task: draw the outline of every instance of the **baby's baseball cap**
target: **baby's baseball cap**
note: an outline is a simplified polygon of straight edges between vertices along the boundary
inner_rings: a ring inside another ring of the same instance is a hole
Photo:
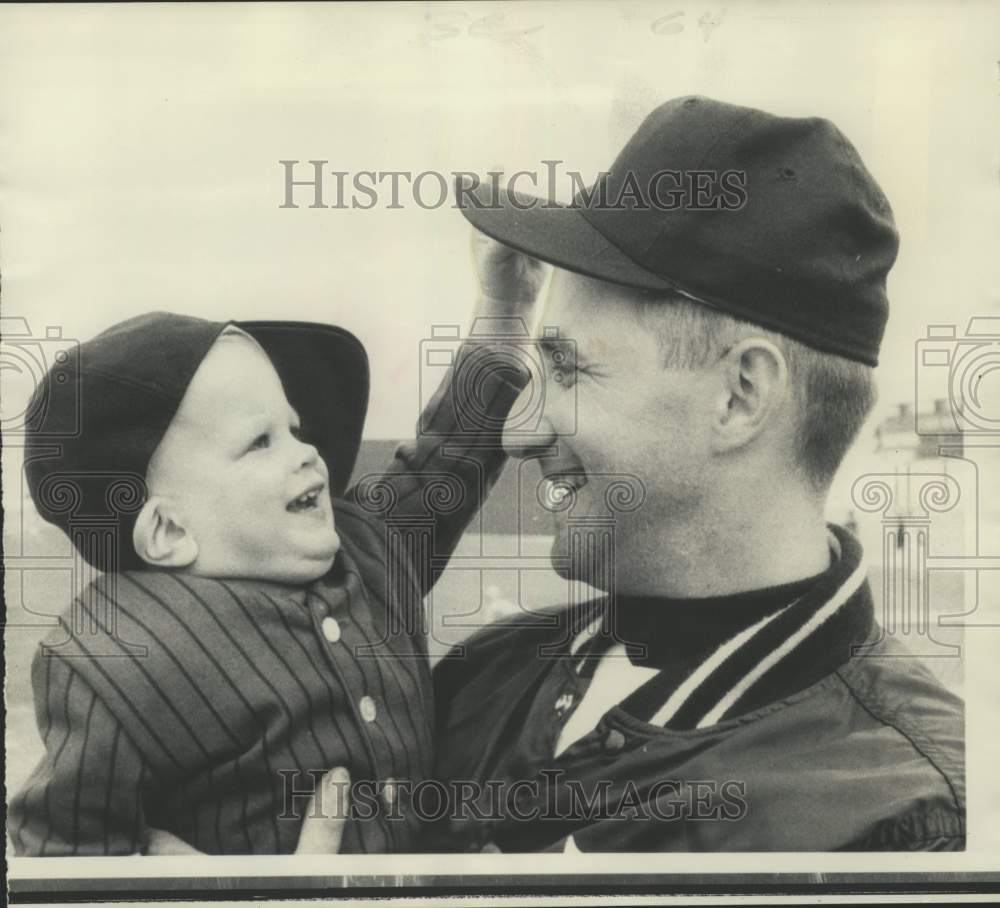
[[[369,375],[367,355],[360,341],[342,328],[322,324],[286,321],[219,322],[158,311],[128,319],[68,352],[69,359],[47,373],[34,393],[28,412],[38,415],[26,426],[25,472],[31,496],[42,518],[62,529],[89,563],[103,570],[130,570],[145,567],[132,548],[133,523],[145,499],[145,478],[150,460],[173,418],[196,371],[220,334],[230,325],[245,331],[261,345],[275,366],[289,400],[300,416],[303,432],[328,464],[331,495],[345,492],[358,454],[368,401]]]
[[[505,244],[562,268],[622,285],[652,290],[674,291],[822,350],[875,366],[888,314],[886,278],[898,251],[898,236],[889,204],[852,145],[830,121],[819,118],[787,118],[694,95],[670,100],[650,113],[615,160],[599,190],[581,194],[568,206],[482,185],[457,197],[464,214],[476,228]]]

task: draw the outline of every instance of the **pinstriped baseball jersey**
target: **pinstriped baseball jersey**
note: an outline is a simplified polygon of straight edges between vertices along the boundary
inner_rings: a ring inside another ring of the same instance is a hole
[[[296,847],[304,809],[318,777],[333,766],[347,766],[354,783],[370,782],[371,796],[345,830],[343,852],[412,851],[418,819],[401,804],[389,811],[393,780],[421,781],[432,765],[432,700],[421,601],[504,463],[497,429],[521,387],[508,371],[482,370],[479,388],[445,380],[420,420],[424,430],[415,445],[401,446],[387,472],[363,481],[334,505],[342,547],[330,574],[306,587],[245,580],[215,580],[153,570],[101,576],[77,603],[76,620],[53,630],[34,659],[32,677],[44,757],[10,807],[9,833],[19,855],[128,854],[143,849],[149,827],[165,829],[207,853],[290,853]],[[494,420],[459,420],[464,401],[457,394],[475,394],[475,414],[486,409]],[[434,507],[444,494],[447,507]]]

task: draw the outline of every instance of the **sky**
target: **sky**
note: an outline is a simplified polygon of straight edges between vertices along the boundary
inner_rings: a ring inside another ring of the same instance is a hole
[[[696,92],[786,115],[820,115],[833,120],[852,140],[894,206],[903,242],[890,282],[891,313],[879,374],[883,413],[914,396],[914,345],[931,323],[957,323],[960,336],[970,314],[1000,314],[998,178],[1000,174],[1000,71],[995,42],[998,11],[990,3],[721,3],[561,3],[451,4],[7,6],[0,10],[0,107],[3,315],[24,318],[35,335],[57,325],[64,337],[83,339],[128,316],[159,308],[214,318],[298,318],[341,323],[363,339],[373,363],[368,437],[400,437],[412,431],[421,397],[419,346],[435,324],[466,324],[475,290],[465,221],[453,207],[335,209],[284,208],[284,160],[326,160],[329,170],[539,170],[547,158],[591,176],[607,166],[646,113],[669,97]],[[25,384],[4,370],[5,414],[17,409]]]

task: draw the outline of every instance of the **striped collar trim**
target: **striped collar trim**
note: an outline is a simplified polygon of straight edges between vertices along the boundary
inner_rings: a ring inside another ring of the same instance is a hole
[[[679,683],[662,671],[629,695],[620,705],[625,712],[652,725],[674,729],[704,728],[785,697],[810,685],[850,658],[852,646],[868,634],[873,618],[861,546],[846,530],[830,525],[831,566],[808,592],[723,642]],[[589,646],[580,647],[580,636],[573,645],[576,652],[587,653]]]

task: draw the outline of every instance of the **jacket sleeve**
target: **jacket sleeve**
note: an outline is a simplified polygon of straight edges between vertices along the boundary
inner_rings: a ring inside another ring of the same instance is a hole
[[[885,819],[840,850],[849,851],[964,851],[966,846],[964,814],[958,810],[932,809],[918,807],[905,814]]]
[[[71,661],[38,652],[33,663],[32,676],[39,730],[44,742],[45,752],[23,789],[11,801],[7,828],[16,853],[24,856],[125,855],[143,851],[147,837],[142,795],[148,778],[144,759],[124,730],[80,674],[71,669]]]
[[[386,471],[360,478],[345,497],[367,512],[383,518],[395,532],[406,538],[397,548],[410,552],[422,595],[428,592],[507,462],[501,442],[504,419],[529,378],[527,370],[518,364],[503,341],[467,341],[460,347],[448,371],[419,419],[415,441],[401,443]],[[432,543],[421,541],[428,533]]]

